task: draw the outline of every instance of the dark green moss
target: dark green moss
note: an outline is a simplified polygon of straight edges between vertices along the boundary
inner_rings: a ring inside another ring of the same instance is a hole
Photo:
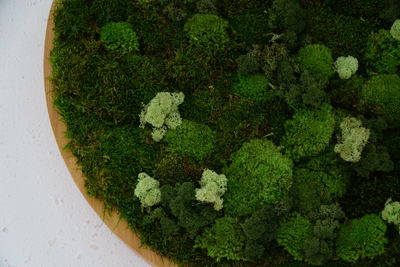
[[[104,202],[107,211],[115,208],[140,237],[143,244],[183,265],[204,267],[209,266],[310,266],[294,260],[276,241],[276,230],[292,212],[299,213],[316,223],[308,212],[318,210],[320,204],[340,203],[350,220],[372,213],[379,214],[388,198],[400,201],[400,141],[399,128],[394,119],[396,108],[380,105],[394,102],[395,90],[376,103],[365,95],[365,84],[375,72],[396,73],[398,48],[388,34],[375,37],[370,33],[389,29],[394,19],[400,17],[400,4],[394,0],[266,0],[153,0],[150,5],[131,0],[61,0],[56,7],[54,48],[51,57],[55,104],[67,126],[66,136],[70,141],[66,148],[71,150],[86,178],[85,182],[88,193]],[[150,129],[139,129],[139,115],[143,107],[159,92],[173,92],[184,91],[186,101],[178,108],[184,123],[175,130],[168,130],[162,142],[154,142],[150,137]],[[277,175],[280,165],[266,154],[265,149],[247,151],[250,159],[236,162],[232,170],[232,155],[246,143],[267,139],[274,141],[274,147],[284,144],[286,152],[295,158],[293,186],[289,186],[291,178],[270,198],[259,193],[260,183],[254,183],[255,177],[264,177],[267,182]],[[345,162],[332,151],[337,139],[338,121],[349,114],[363,120],[363,124],[371,131],[369,142],[358,163]],[[224,209],[216,213],[210,205],[198,202],[194,196],[204,169],[210,169],[222,174],[225,170],[230,185],[224,197]],[[332,257],[333,237],[323,238],[314,233],[313,239],[307,240],[304,257],[307,262],[320,263],[330,259],[322,266],[349,266]],[[144,210],[134,193],[139,172],[146,172],[161,183],[162,203]],[[388,225],[388,244],[384,253],[373,259],[361,259],[353,266],[396,266],[400,264],[399,237],[397,230]],[[349,80],[340,80],[331,65],[337,56],[356,56],[360,64],[357,74]],[[311,44],[324,45],[332,51],[332,58],[323,62],[313,53],[311,62],[298,60],[299,48]],[[207,23],[196,26],[196,34],[185,30],[185,23],[197,13],[217,15],[219,23],[210,28]],[[111,43],[101,36],[103,27],[114,24],[124,25],[137,34],[126,37],[113,31]],[[318,111],[329,106],[329,120],[315,123]],[[319,137],[321,127],[329,121],[327,136]],[[258,166],[249,167],[260,155],[265,157]],[[378,115],[385,115],[389,122],[387,126]],[[246,79],[247,75],[257,77],[256,82]],[[299,140],[300,135],[307,143],[307,148]],[[298,112],[309,115],[299,119]],[[376,85],[369,82],[373,93]],[[227,212],[236,217],[227,219]]]

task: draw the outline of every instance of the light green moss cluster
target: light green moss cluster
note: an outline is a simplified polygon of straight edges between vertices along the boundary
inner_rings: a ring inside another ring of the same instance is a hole
[[[335,146],[334,151],[340,154],[341,158],[349,162],[358,162],[361,158],[362,151],[368,141],[370,134],[370,130],[366,128],[362,127],[361,121],[355,118],[351,117],[345,117],[341,123],[340,126],[342,133],[340,140],[341,142]]]
[[[168,92],[160,92],[146,105],[144,107],[140,115],[140,127],[144,128],[144,125],[147,123],[153,126],[152,138],[157,142],[161,141],[168,129],[176,129],[182,122],[180,114],[178,110],[178,106],[183,103],[184,99],[184,94],[181,92],[170,93]]]
[[[348,79],[357,72],[359,65],[357,58],[350,56],[344,57],[342,56],[338,58],[337,59],[334,65],[336,70],[337,71],[340,78],[341,79]]]
[[[214,171],[207,169],[203,171],[202,177],[200,182],[201,188],[196,190],[196,199],[202,202],[214,203],[214,209],[218,211],[223,208],[223,201],[222,196],[225,192],[227,188],[227,178],[224,174],[219,175]]]
[[[400,202],[396,201],[397,202],[394,202],[390,199],[388,199],[385,205],[385,207],[381,214],[382,218],[388,223],[391,223],[395,224],[398,228],[400,233]]]
[[[393,38],[400,41],[400,19],[397,19],[393,24],[390,30],[390,34],[391,34]]]
[[[159,182],[145,173],[139,173],[138,178],[138,183],[136,186],[134,193],[136,197],[138,197],[143,207],[149,207],[153,206],[157,204],[161,201],[161,192],[159,186]]]

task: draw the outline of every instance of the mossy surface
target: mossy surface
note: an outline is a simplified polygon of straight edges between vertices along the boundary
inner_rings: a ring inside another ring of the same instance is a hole
[[[309,242],[310,230],[316,227],[312,214],[320,210],[321,205],[340,205],[346,217],[335,221],[335,229],[366,216],[379,216],[388,198],[400,202],[400,130],[399,126],[400,72],[400,42],[388,34],[393,22],[400,17],[400,4],[394,0],[198,0],[60,0],[56,6],[54,48],[51,53],[54,103],[67,127],[68,145],[83,172],[88,193],[104,202],[107,211],[115,209],[141,239],[142,243],[181,265],[196,266],[311,266],[303,262],[326,262],[323,266],[350,266],[346,261],[354,246],[341,246],[340,253],[333,252],[335,240],[323,240],[328,243]],[[157,142],[152,139],[152,126],[140,127],[140,112],[160,92],[183,92],[185,101],[177,107],[183,123],[173,129],[166,129],[165,137]],[[340,141],[340,122],[346,117],[354,117],[372,132],[358,162],[345,162],[333,149]],[[388,225],[385,235],[388,243],[376,253],[351,258],[352,266],[398,266],[400,262],[400,236],[394,225]],[[226,193],[221,196],[223,208],[214,211],[213,204],[196,200],[195,193],[201,186],[202,172],[207,169],[227,177]],[[145,206],[135,194],[139,173],[146,173],[155,180],[162,199]],[[333,64],[337,57],[355,56],[360,64],[357,73],[347,80],[340,79]],[[360,240],[374,239],[374,233],[362,234]]]

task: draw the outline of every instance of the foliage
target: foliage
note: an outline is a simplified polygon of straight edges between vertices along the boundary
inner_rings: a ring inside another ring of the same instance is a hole
[[[400,233],[400,202],[396,201],[394,202],[390,199],[388,199],[382,212],[381,211],[381,216],[383,220],[384,220],[388,223],[392,223],[396,225],[398,228]]]
[[[221,18],[215,15],[209,14],[196,14],[185,23],[185,30],[189,36],[190,40],[193,45],[203,47],[206,51],[221,50],[225,49],[229,42],[229,37],[226,29],[228,25],[228,22]]]
[[[149,207],[153,206],[157,204],[161,201],[161,192],[159,186],[159,182],[145,173],[139,173],[138,177],[138,181],[137,185],[135,189],[135,196],[139,198],[141,203],[143,207]]]
[[[241,76],[239,77],[239,81],[235,84],[234,84],[232,92],[236,95],[242,97],[246,97],[255,102],[256,103],[261,103],[266,101],[270,99],[273,93],[269,89],[269,81],[265,76],[260,74],[255,74],[257,75],[253,75]]]
[[[342,56],[336,59],[334,66],[338,74],[341,79],[348,79],[357,72],[359,63],[358,62],[357,58],[350,56],[344,57]]]
[[[385,244],[389,241],[385,238],[386,226],[383,220],[378,216],[374,214],[369,215],[366,215],[359,219],[354,219],[341,227],[336,243],[337,247],[337,255],[345,261],[350,262],[355,262],[359,259],[368,258],[373,258],[383,253]]]
[[[323,45],[317,44],[313,44],[302,47],[298,52],[297,60],[303,70],[308,70],[312,74],[324,78],[328,78],[333,75],[333,62],[332,55],[330,49]]]
[[[154,175],[161,184],[164,185],[168,184],[173,185],[180,182],[194,182],[198,180],[198,177],[200,177],[202,172],[201,167],[197,165],[195,161],[181,155],[177,153],[166,153],[159,159],[154,168]]]
[[[362,127],[361,121],[353,117],[347,117],[342,120],[340,125],[341,131],[341,136],[339,139],[339,144],[336,145],[334,149],[336,153],[339,153],[341,157],[346,161],[351,162],[358,162],[361,158],[361,154],[363,149],[367,143],[369,138],[370,133],[369,129]]]
[[[332,111],[332,107],[328,105],[323,105],[319,110],[309,110],[305,109],[299,110],[295,113],[292,119],[285,122],[285,127],[286,133],[283,138],[282,143],[285,149],[285,153],[291,158],[296,161],[302,158],[316,155],[324,150],[327,146],[331,138],[334,129],[335,121],[334,115]]]
[[[201,188],[196,190],[196,199],[202,202],[214,203],[214,209],[218,211],[223,208],[223,201],[222,196],[225,192],[227,188],[227,178],[224,174],[219,175],[214,171],[207,169],[203,171],[202,177],[200,182]]]
[[[190,239],[194,239],[197,234],[206,226],[211,224],[216,219],[216,214],[211,207],[203,205],[196,205],[195,190],[194,184],[190,182],[186,182],[181,184],[176,184],[176,186],[165,185],[161,187],[161,203],[163,210],[165,210],[164,214],[158,215],[159,211],[155,211],[151,216],[159,219],[161,224],[164,224],[163,230],[165,235],[170,236],[178,233],[179,228],[183,228],[184,231]],[[172,216],[167,216],[167,211]]]
[[[400,87],[400,77],[395,74],[382,74],[380,75],[374,76],[363,86],[361,94],[363,103],[367,105],[371,105],[376,108],[376,113],[384,115],[388,122],[394,125],[398,126],[400,123],[400,90],[397,89]]]
[[[323,90],[326,85],[326,80],[312,75],[307,71],[303,71],[300,76],[297,83],[289,84],[287,90],[283,92],[283,96],[287,103],[291,108],[295,110],[307,108],[309,107],[318,108],[328,101],[326,92]]]
[[[54,48],[51,55],[55,103],[67,127],[66,136],[70,141],[66,148],[72,151],[86,178],[85,183],[88,193],[104,202],[106,212],[115,209],[141,239],[142,244],[181,265],[196,266],[349,266],[348,262],[339,259],[335,253],[340,224],[345,223],[344,229],[366,214],[385,214],[396,202],[391,202],[383,209],[388,198],[400,200],[400,146],[398,106],[398,74],[400,58],[399,40],[394,39],[400,3],[396,0],[129,0],[64,0],[55,5]],[[375,224],[357,232],[361,236],[346,255],[363,254],[353,266],[397,266],[400,262],[400,236],[394,224],[389,226],[385,236],[389,242],[385,252],[371,259],[367,255],[380,251],[381,238],[371,238]],[[184,92],[185,99],[173,121],[183,121],[175,130],[169,129],[164,115],[155,115],[152,122],[163,121],[161,127],[155,129],[151,122],[145,122],[146,128],[140,128],[140,113],[144,104],[149,104],[160,93],[172,96],[173,92]],[[347,117],[357,118],[357,127],[348,127],[349,133],[356,129],[369,129],[368,142],[364,148],[356,147],[358,162],[344,161],[334,150],[336,140],[329,139],[336,124],[341,148],[347,144],[339,125]],[[281,246],[276,241],[280,226],[294,219],[292,213],[299,214],[306,226],[287,238]],[[102,31],[110,25],[124,25],[126,32],[110,31],[115,48],[107,47]],[[202,184],[200,178],[204,170],[214,170],[213,178],[226,176],[221,190],[213,181]],[[350,54],[360,62],[358,72],[345,68]],[[151,199],[146,207],[135,193],[141,187],[144,201]],[[210,203],[219,204],[223,198],[224,209],[216,211]],[[361,252],[364,239],[374,248]],[[303,262],[294,261],[285,250],[302,258]],[[207,193],[201,202],[195,197],[197,192]],[[139,174],[149,179],[148,185],[137,179]],[[159,139],[168,130],[162,142],[154,142],[150,134]],[[330,52],[338,60],[335,65],[329,57]],[[304,62],[299,59],[301,46],[304,53]],[[161,201],[149,207],[157,198],[159,190]],[[372,92],[367,100],[366,87]],[[337,201],[346,213],[346,219],[340,209]],[[282,146],[281,150],[266,139]],[[341,69],[342,76],[332,75]],[[345,235],[348,239],[358,235]],[[147,188],[153,193],[144,194]]]
[[[248,54],[244,55],[239,56],[236,60],[237,64],[237,71],[239,75],[243,76],[251,74],[254,74],[258,72],[260,68],[260,66],[256,58],[255,57]]]
[[[240,149],[232,155],[232,163],[224,172],[228,178],[228,190],[225,196],[225,213],[229,215],[238,217],[251,214],[261,206],[265,204],[272,204],[277,202],[283,198],[287,193],[292,183],[292,162],[281,154],[279,147],[276,147],[271,141],[267,140],[254,139],[245,143]]]
[[[230,217],[223,217],[216,220],[214,225],[210,228],[206,229],[204,233],[197,237],[195,247],[202,248],[207,250],[209,256],[215,258],[218,263],[222,258],[234,260],[238,260],[243,259],[242,251],[244,244],[244,237],[241,229],[237,222],[234,218]]]
[[[379,73],[382,74],[392,74],[397,72],[400,65],[400,43],[392,37],[389,31],[383,29],[371,34],[368,39],[366,46],[364,57],[365,63],[368,71],[373,74]]]
[[[304,30],[305,24],[304,20],[305,14],[304,10],[301,8],[298,0],[274,0],[271,7],[268,12],[269,20],[269,27],[275,32],[284,34],[284,38],[286,43],[291,47],[295,46],[299,38],[299,34]]]
[[[318,5],[308,7],[306,16],[307,24],[307,32],[310,36],[313,43],[318,43],[326,45],[332,52],[335,57],[343,55],[352,55],[360,59],[363,54],[370,32],[374,30],[374,26],[367,20],[364,19],[360,19],[360,16],[349,16],[342,14],[345,12],[336,12],[327,6]],[[349,5],[350,1],[344,0],[333,0],[338,5],[333,7]],[[377,11],[381,11],[383,9],[377,9]]]
[[[393,24],[390,30],[390,33],[392,37],[398,41],[400,41],[400,19],[397,19]]]
[[[123,53],[127,53],[137,51],[139,50],[139,45],[138,38],[136,34],[133,30],[130,24],[125,22],[110,22],[101,28],[100,37],[101,41],[105,44],[108,49],[113,50],[119,49]]]
[[[198,0],[196,3],[196,7],[199,13],[208,14],[213,14],[217,15],[218,11],[216,4],[216,0]]]
[[[178,110],[178,106],[183,103],[184,99],[184,95],[182,92],[176,93],[161,92],[156,95],[143,109],[139,116],[142,129],[147,122],[153,126],[152,138],[157,142],[161,141],[165,134],[167,129],[176,129],[182,122],[180,114]]]
[[[303,260],[303,246],[305,241],[312,237],[312,226],[311,222],[307,219],[303,217],[299,216],[295,216],[287,221],[286,221],[281,224],[278,232],[277,239],[278,244],[284,247],[294,258],[294,259],[299,261]]]
[[[189,156],[199,161],[203,160],[213,152],[215,143],[215,138],[214,133],[208,126],[190,121],[184,120],[181,125],[174,130],[169,130],[165,136],[164,140],[167,145],[166,150],[170,152],[176,152],[181,154],[185,156]]]
[[[344,218],[345,214],[344,213],[339,206],[335,204],[329,205],[320,205],[319,210],[309,215],[313,224],[313,236],[305,241],[304,246],[304,251],[305,261],[313,265],[322,265],[328,261],[335,254],[334,249],[334,242],[337,236],[339,229],[340,225],[340,221]]]
[[[279,218],[274,208],[270,205],[266,205],[256,210],[251,216],[246,219],[242,225],[243,231],[246,238],[245,257],[252,260],[257,259],[261,259],[267,249],[271,246],[271,242],[276,238],[276,234],[278,230],[279,226]]]

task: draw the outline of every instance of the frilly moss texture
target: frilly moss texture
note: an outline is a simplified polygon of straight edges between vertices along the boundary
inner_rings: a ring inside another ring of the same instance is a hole
[[[143,244],[183,266],[210,266],[400,266],[400,1],[394,0],[60,0],[56,7],[54,48],[51,55],[54,102],[67,126],[68,148],[75,155],[86,178],[85,184],[89,194],[103,201],[107,210],[117,210],[139,236]]]

